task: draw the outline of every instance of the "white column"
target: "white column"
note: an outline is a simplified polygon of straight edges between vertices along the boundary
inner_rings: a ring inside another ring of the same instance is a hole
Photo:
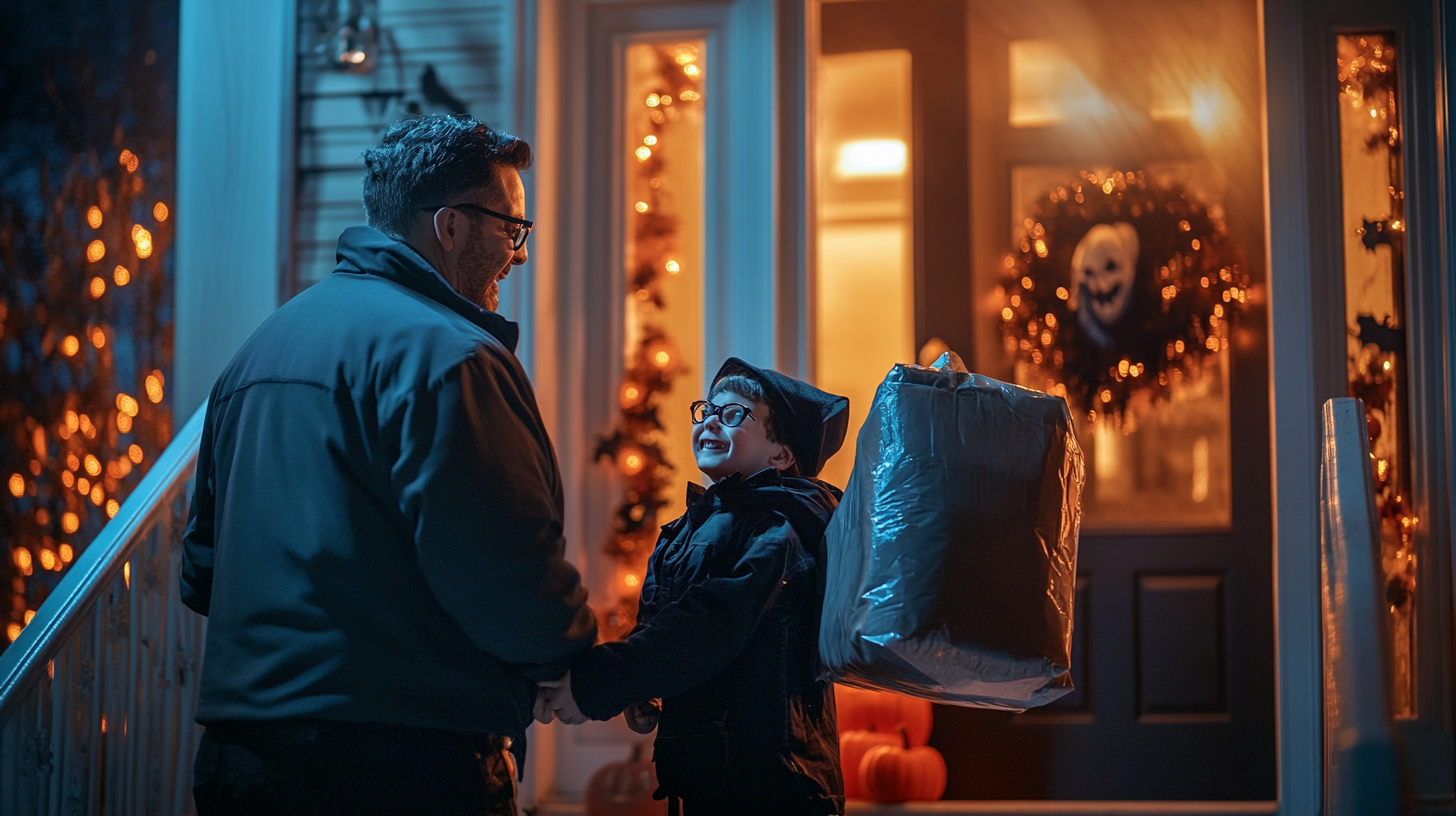
[[[206,398],[217,375],[259,323],[278,306],[282,273],[288,261],[292,165],[296,12],[294,0],[255,0],[249,3],[221,3],[208,0],[183,0],[180,11],[177,171],[176,300],[174,347],[174,412],[179,424]]]

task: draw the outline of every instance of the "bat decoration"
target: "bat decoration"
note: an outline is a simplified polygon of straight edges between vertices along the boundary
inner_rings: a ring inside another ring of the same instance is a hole
[[[1362,345],[1373,344],[1380,348],[1383,352],[1401,353],[1405,352],[1405,329],[1391,327],[1389,315],[1378,323],[1373,315],[1357,315],[1358,332],[1357,336]]]
[[[1363,245],[1367,250],[1374,251],[1378,244],[1391,245],[1392,241],[1389,220],[1369,221],[1362,219],[1362,227],[1359,231]]]

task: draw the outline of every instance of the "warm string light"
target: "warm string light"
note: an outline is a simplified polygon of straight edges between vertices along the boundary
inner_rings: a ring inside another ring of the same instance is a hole
[[[63,389],[3,420],[3,437],[13,441],[0,448],[4,466],[0,479],[9,492],[0,508],[1,525],[14,533],[7,540],[13,578],[4,631],[10,641],[16,639],[66,568],[106,520],[115,517],[145,458],[142,447],[164,446],[171,422],[164,398],[166,348],[145,332],[133,334],[127,311],[154,312],[164,266],[125,262],[127,229],[137,259],[156,258],[164,249],[165,232],[155,234],[173,215],[167,204],[146,192],[152,173],[129,148],[97,178],[81,161],[63,190],[56,208],[22,227],[40,236],[47,263],[10,270],[35,285],[34,308],[16,309],[0,298],[0,333],[26,347],[17,377],[33,379],[58,366],[66,372]],[[135,356],[130,364],[140,367],[139,380],[117,383],[116,351]],[[76,270],[64,298],[48,288],[54,269]],[[83,262],[113,267],[76,267]],[[11,392],[7,381],[0,391]]]
[[[658,417],[661,398],[687,370],[680,362],[675,346],[655,317],[667,307],[662,291],[662,279],[683,273],[683,263],[676,257],[677,222],[665,183],[664,147],[683,105],[696,103],[703,99],[699,87],[703,74],[696,49],[689,46],[655,46],[658,65],[655,90],[643,99],[646,135],[630,148],[627,171],[635,174],[637,197],[630,206],[630,226],[635,257],[629,273],[628,291],[639,305],[634,335],[639,338],[630,355],[618,396],[621,412],[613,431],[599,440],[595,457],[613,462],[623,482],[623,498],[618,507],[606,553],[618,563],[620,577],[614,588],[618,596],[602,608],[601,633],[608,639],[620,639],[634,626],[641,578],[657,532],[658,511],[664,506],[674,470],[660,446],[664,427]]]

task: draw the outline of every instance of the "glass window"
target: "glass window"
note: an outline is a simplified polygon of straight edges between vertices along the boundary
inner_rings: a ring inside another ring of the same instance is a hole
[[[894,364],[914,361],[911,161],[911,55],[899,49],[821,56],[818,67],[818,124],[816,149],[818,168],[818,263],[816,275],[816,383],[821,387],[850,398],[850,434],[842,451],[827,462],[820,478],[845,487],[854,461],[854,434],[867,415],[876,388]]]
[[[618,393],[620,412],[616,426],[603,438],[597,456],[613,461],[621,478],[622,494],[606,550],[615,563],[610,602],[601,605],[603,637],[611,639],[625,635],[634,622],[641,582],[660,526],[684,512],[683,481],[698,477],[691,442],[690,403],[701,397],[703,313],[703,203],[705,42],[700,39],[677,42],[639,42],[626,46],[620,159],[621,211],[625,303],[623,313],[623,377]]]
[[[1395,715],[1413,717],[1413,620],[1416,562],[1411,541],[1417,522],[1408,499],[1409,460],[1406,421],[1407,417],[1404,273],[1404,191],[1394,33],[1337,35],[1337,67],[1340,86],[1339,123],[1344,230],[1344,264],[1347,335],[1347,372],[1350,394],[1363,401],[1368,421],[1377,510],[1381,523],[1382,556],[1393,662],[1392,693]]]

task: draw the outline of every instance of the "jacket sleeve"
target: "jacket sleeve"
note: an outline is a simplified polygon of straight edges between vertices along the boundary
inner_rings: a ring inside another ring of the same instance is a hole
[[[479,649],[518,667],[533,680],[560,677],[569,660],[592,645],[597,627],[577,570],[565,560],[559,480],[553,451],[536,412],[533,396],[514,370],[482,348],[437,386],[414,393],[402,417],[399,455],[392,475],[403,515],[412,526],[419,564],[436,598]]]
[[[206,616],[210,610],[214,560],[215,528],[214,524],[215,492],[215,470],[213,466],[213,428],[215,401],[209,401],[201,436],[188,522],[183,535],[180,583],[180,595],[184,604],[199,614]]]
[[[632,702],[681,694],[727,668],[747,646],[764,614],[772,607],[785,583],[801,565],[801,549],[790,525],[771,515],[749,532],[748,544],[728,568],[716,571],[712,577],[695,583],[674,601],[659,608],[646,625],[638,627],[625,641],[599,645],[573,663],[571,682],[573,696],[581,711],[592,719],[611,719]]]

